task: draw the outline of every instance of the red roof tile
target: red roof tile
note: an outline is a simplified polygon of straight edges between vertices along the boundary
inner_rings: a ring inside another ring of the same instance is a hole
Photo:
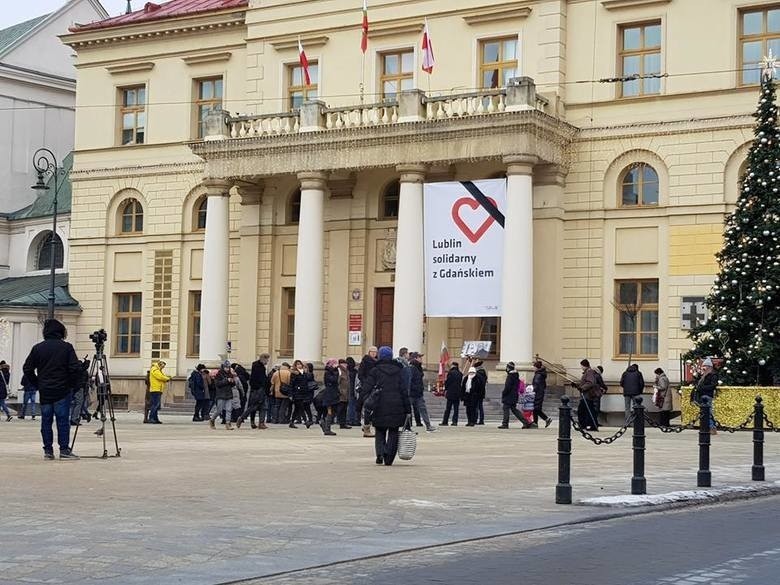
[[[148,1],[142,9],[130,13],[83,25],[78,25],[70,28],[70,32],[78,32],[115,27],[186,16],[202,13],[237,8],[245,8],[248,4],[248,0],[172,0],[158,4]]]

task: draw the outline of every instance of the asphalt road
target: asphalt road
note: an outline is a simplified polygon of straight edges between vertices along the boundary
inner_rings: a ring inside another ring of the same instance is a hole
[[[780,585],[780,496],[732,503],[662,512],[433,548],[244,582],[259,585],[292,585],[359,584],[383,585],[458,584],[503,585]]]

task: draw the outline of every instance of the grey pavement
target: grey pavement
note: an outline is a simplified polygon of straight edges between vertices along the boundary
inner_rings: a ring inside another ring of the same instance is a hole
[[[495,426],[443,428],[432,434],[421,433],[416,459],[389,467],[374,465],[373,441],[361,438],[359,430],[339,431],[337,437],[323,437],[319,429],[275,427],[267,431],[211,429],[182,417],[168,417],[163,425],[142,425],[137,414],[122,414],[118,422],[121,459],[43,462],[38,427],[31,420],[0,423],[0,475],[4,502],[0,527],[0,583],[213,584],[264,576],[358,558],[608,517],[615,511],[581,506],[558,506],[553,502],[556,477],[556,429],[500,431]],[[575,437],[572,475],[575,499],[628,493],[631,471],[631,434],[611,445],[598,447]],[[671,436],[652,430],[648,434],[647,473],[649,493],[695,488],[697,433],[690,432]],[[750,484],[751,438],[748,433],[715,436],[712,456],[714,486]],[[766,437],[767,480],[780,480],[780,439],[776,434]],[[83,456],[103,453],[92,423],[82,429],[76,451]]]
[[[626,517],[562,528],[558,528],[440,547],[292,573],[287,575],[249,581],[244,585],[344,585],[369,583],[379,585],[452,583],[462,585],[516,585],[592,585],[775,585],[780,574],[780,498],[775,497],[721,505]]]

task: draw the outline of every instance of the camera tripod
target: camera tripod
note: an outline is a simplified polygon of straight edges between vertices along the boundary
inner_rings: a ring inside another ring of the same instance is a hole
[[[98,338],[95,342],[96,352],[91,362],[87,381],[85,383],[85,401],[93,384],[96,390],[97,404],[93,417],[99,420],[101,425],[95,434],[102,437],[103,447],[103,455],[97,458],[105,459],[109,457],[108,453],[106,435],[106,420],[110,421],[113,434],[116,452],[112,457],[121,457],[121,452],[117,437],[112,393],[107,361],[104,351],[103,340]],[[71,451],[75,444],[81,424],[80,419],[76,427],[71,445]]]

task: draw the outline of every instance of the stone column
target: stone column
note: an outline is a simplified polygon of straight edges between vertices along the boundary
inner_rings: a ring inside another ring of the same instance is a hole
[[[265,184],[261,181],[257,183],[241,183],[236,185],[236,189],[241,198],[240,229],[239,227],[241,268],[238,276],[239,290],[237,351],[233,354],[243,363],[248,364],[255,360],[258,353],[257,342],[258,298],[258,273],[261,269],[260,264],[260,205]]]
[[[521,156],[513,156],[504,158],[507,169],[507,206],[505,216],[504,253],[502,291],[502,310],[500,363],[514,361],[519,368],[529,367],[533,357],[533,191],[532,182],[533,166],[536,161],[535,157]]]
[[[303,172],[298,174],[301,186],[301,201],[297,251],[294,341],[294,357],[305,362],[322,362],[324,271],[323,267],[324,233],[324,202],[327,185],[327,175],[320,172]]]
[[[394,307],[393,336],[394,351],[406,346],[410,351],[423,351],[424,293],[423,205],[423,187],[426,169],[425,165],[403,165],[396,168],[400,174],[400,188],[396,254]]]
[[[226,344],[228,336],[229,261],[229,193],[232,183],[222,179],[206,179],[203,183],[207,190],[207,210],[203,259],[200,336],[200,360],[208,365],[214,365],[226,356]]]

